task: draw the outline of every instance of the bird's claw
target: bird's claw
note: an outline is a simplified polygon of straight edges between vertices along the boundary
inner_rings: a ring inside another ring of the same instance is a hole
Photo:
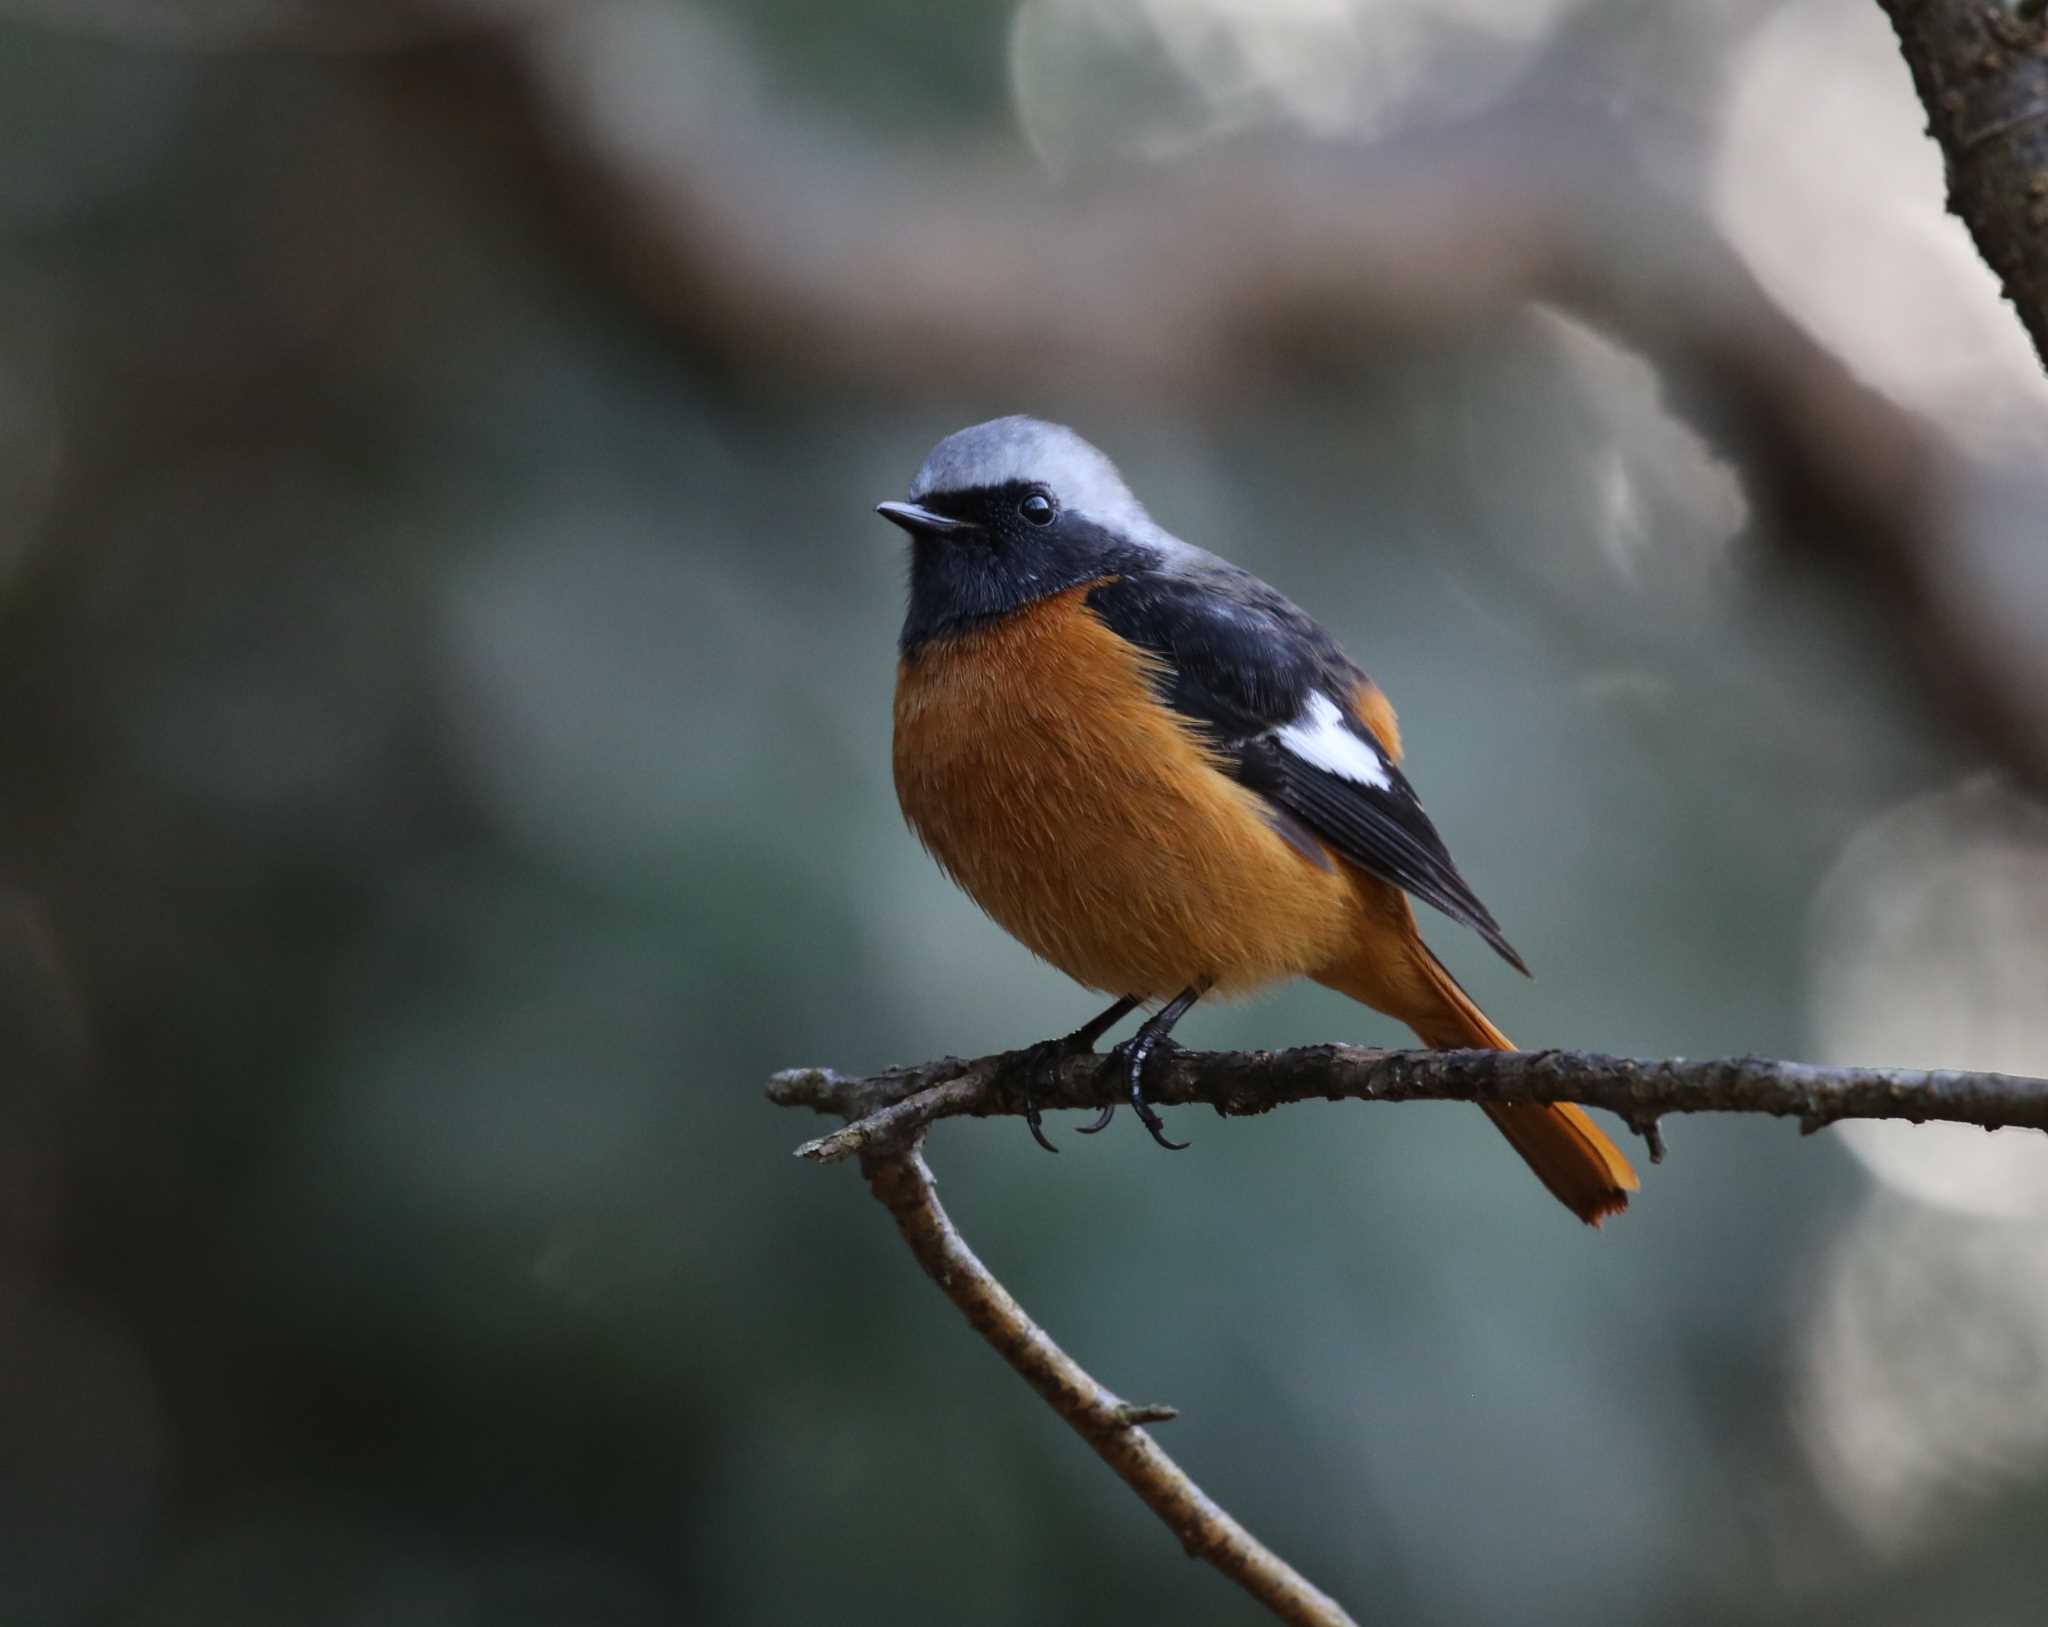
[[[1033,1086],[1038,1077],[1048,1077],[1066,1057],[1076,1053],[1072,1036],[1038,1042],[1010,1054],[1003,1064],[998,1077],[999,1088],[1014,1089],[1022,1099],[1024,1117],[1033,1139],[1047,1152],[1057,1154],[1059,1150],[1045,1133]],[[1091,1048],[1085,1045],[1080,1048],[1084,1052]]]
[[[1002,1066],[997,1079],[999,1088],[1014,1088],[1021,1097],[1027,1126],[1036,1142],[1049,1153],[1059,1151],[1046,1137],[1032,1087],[1035,1076],[1044,1075],[1049,1084],[1058,1065],[1069,1057],[1093,1054],[1095,1042],[1139,1003],[1136,997],[1126,997],[1117,1001],[1074,1032],[1058,1038],[1041,1041],[1010,1054]],[[1094,1124],[1083,1129],[1090,1134],[1106,1126],[1114,1108],[1105,1110]]]
[[[1168,1150],[1186,1150],[1192,1143],[1173,1140],[1166,1135],[1163,1120],[1145,1098],[1143,1088],[1144,1071],[1153,1055],[1169,1055],[1182,1048],[1165,1034],[1149,1035],[1142,1029],[1133,1038],[1115,1047],[1109,1055],[1125,1070],[1132,1107],[1155,1143]],[[1098,1120],[1086,1128],[1092,1132],[1107,1126],[1115,1110],[1114,1104],[1105,1108]]]

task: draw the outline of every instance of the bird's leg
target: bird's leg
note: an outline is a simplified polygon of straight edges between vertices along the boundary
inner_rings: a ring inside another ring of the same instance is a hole
[[[1117,1110],[1117,1103],[1111,1102],[1102,1107],[1097,1117],[1089,1123],[1078,1127],[1077,1133],[1091,1135],[1101,1132],[1111,1123]],[[1135,997],[1120,1003],[1119,1008],[1111,1008],[1117,1012],[1112,1022],[1119,1019],[1138,1003]],[[1093,1023],[1089,1027],[1096,1030],[1090,1037],[1090,1046],[1110,1024],[1104,1024],[1102,1028],[1096,1029]]]
[[[1058,1150],[1045,1135],[1033,1091],[1034,1076],[1048,1074],[1066,1057],[1091,1053],[1097,1040],[1139,1004],[1137,997],[1123,998],[1073,1032],[1060,1038],[1038,1042],[1011,1054],[1004,1064],[1001,1083],[1014,1086],[1022,1097],[1026,1122],[1035,1141],[1050,1153]]]
[[[1155,1052],[1170,1051],[1176,1047],[1170,1037],[1172,1029],[1200,998],[1203,991],[1201,987],[1191,985],[1145,1022],[1131,1039],[1116,1047],[1110,1054],[1125,1066],[1131,1101],[1143,1124],[1157,1144],[1170,1150],[1184,1150],[1190,1143],[1172,1141],[1164,1133],[1163,1121],[1145,1099],[1143,1092],[1143,1073],[1148,1060]],[[1109,1121],[1106,1114],[1090,1129],[1098,1129]]]

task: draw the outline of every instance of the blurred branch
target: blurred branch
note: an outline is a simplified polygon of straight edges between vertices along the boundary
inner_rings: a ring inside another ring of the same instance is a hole
[[[1142,410],[1254,408],[1288,387],[1323,387],[1390,341],[1455,335],[1541,300],[1566,308],[1657,365],[1675,405],[1740,471],[1769,536],[1871,606],[1873,626],[1960,737],[2037,788],[2048,787],[2048,644],[2015,614],[2011,558],[1948,533],[1953,461],[1938,432],[1857,380],[1774,303],[1710,223],[1645,177],[1613,130],[1585,118],[1516,107],[1455,127],[1364,146],[1240,146],[1060,190],[1007,156],[865,145],[848,130],[812,128],[753,99],[749,63],[698,16],[617,0],[568,10],[508,37],[492,91],[518,102],[501,120],[529,132],[552,209],[682,347],[747,387],[807,400],[851,387],[1034,407],[1091,390]]]
[[[1950,210],[1964,222],[2032,338],[2038,356],[2048,366],[2048,26],[2039,3],[2007,8],[1982,0],[1879,0],[1898,34],[1901,49],[1946,160]]]
[[[1125,1403],[1090,1376],[1040,1328],[970,1249],[938,1201],[935,1183],[916,1134],[892,1150],[871,1152],[862,1163],[873,1194],[887,1207],[919,1263],[983,1338],[1065,1419],[1176,1535],[1189,1555],[1209,1563],[1242,1586],[1279,1619],[1305,1627],[1351,1627],[1352,1617],[1263,1545],[1198,1487],[1141,1425],[1174,1416],[1171,1408]]]
[[[1840,1120],[1878,1118],[2048,1129],[2048,1081],[1991,1073],[1824,1067],[1769,1059],[1640,1060],[1576,1051],[1401,1051],[1327,1044],[1278,1052],[1174,1052],[1147,1068],[1147,1095],[1157,1106],[1207,1104],[1223,1116],[1247,1116],[1307,1100],[1572,1102],[1614,1111],[1662,1152],[1656,1133],[1660,1117],[1671,1113],[1734,1112],[1795,1116],[1808,1133]],[[1013,1053],[970,1061],[952,1058],[862,1078],[823,1069],[788,1070],[772,1077],[766,1094],[776,1105],[808,1107],[850,1120],[844,1128],[796,1149],[807,1160],[830,1162],[892,1146],[943,1117],[1021,1114],[1024,1105],[999,1079]],[[1034,1091],[1039,1108],[1098,1108],[1124,1099],[1121,1076],[1100,1057],[1069,1058]]]

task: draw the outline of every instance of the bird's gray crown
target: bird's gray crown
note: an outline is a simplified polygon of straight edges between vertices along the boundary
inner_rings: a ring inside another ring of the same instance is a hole
[[[959,430],[936,445],[915,475],[909,496],[920,503],[936,494],[1024,482],[1045,486],[1064,508],[1136,538],[1148,538],[1157,530],[1108,457],[1067,427],[1020,415],[1001,418]]]

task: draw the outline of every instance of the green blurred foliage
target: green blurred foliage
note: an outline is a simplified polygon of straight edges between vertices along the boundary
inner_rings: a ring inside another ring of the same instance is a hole
[[[1005,45],[1013,8],[1004,0],[968,0],[937,13],[917,0],[885,0],[863,7],[857,20],[822,0],[720,0],[702,9],[742,31],[756,51],[764,76],[792,97],[825,114],[922,140],[945,140],[968,130],[996,138],[1011,127]]]

